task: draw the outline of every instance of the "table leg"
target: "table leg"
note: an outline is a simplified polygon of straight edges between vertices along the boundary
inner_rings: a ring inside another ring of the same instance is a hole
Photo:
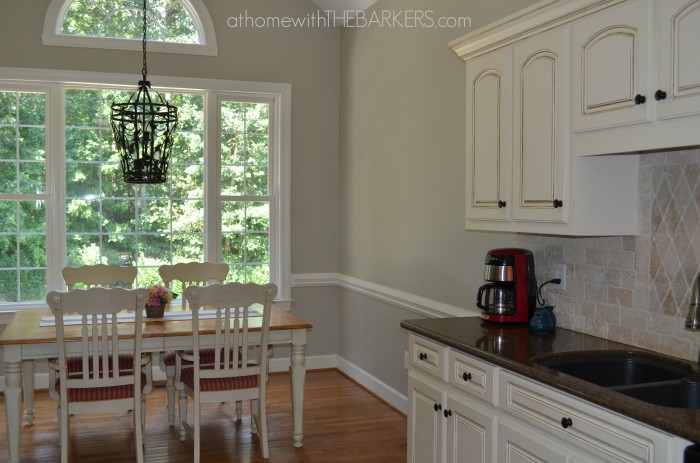
[[[20,430],[21,426],[20,421],[22,388],[22,365],[20,361],[12,362],[8,362],[6,358],[5,365],[5,392],[4,390],[7,433],[7,438],[9,458],[9,463],[19,463],[20,459]],[[5,345],[5,350],[9,347]]]
[[[290,371],[292,394],[293,428],[293,447],[298,448],[303,447],[303,415],[306,367],[305,364],[306,330],[296,330],[292,332],[291,363]]]
[[[22,363],[23,391],[24,395],[24,416],[26,425],[31,426],[33,425],[35,420],[34,397],[34,374],[35,372],[33,360],[25,360]]]

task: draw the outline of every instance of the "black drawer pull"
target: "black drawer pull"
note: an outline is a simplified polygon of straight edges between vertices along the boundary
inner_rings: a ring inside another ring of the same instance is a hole
[[[667,94],[665,91],[661,90],[657,90],[654,96],[657,101],[665,100],[667,96]]]
[[[465,372],[464,372],[462,376],[462,378],[464,381],[468,381],[472,379],[472,377],[471,373]]]
[[[640,105],[645,103],[646,101],[646,97],[640,94],[637,94],[634,99],[634,103],[637,105]]]
[[[452,415],[452,411],[448,409],[445,409],[443,413],[445,417],[446,418]]]
[[[565,429],[572,426],[573,425],[572,420],[571,418],[563,417],[561,420],[561,424],[564,429]]]
[[[434,409],[436,413],[437,412],[442,409],[442,408],[441,404],[439,404],[435,403],[434,405]]]
[[[422,360],[426,360],[428,356],[427,355],[427,354],[422,352],[420,353],[419,354],[419,359]]]

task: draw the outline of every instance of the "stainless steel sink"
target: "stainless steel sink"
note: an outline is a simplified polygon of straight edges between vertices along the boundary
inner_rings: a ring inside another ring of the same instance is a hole
[[[532,360],[534,363],[603,387],[612,387],[654,383],[682,379],[690,374],[690,368],[676,364],[670,365],[662,357],[649,353],[630,351],[580,351],[548,357],[544,357]]]

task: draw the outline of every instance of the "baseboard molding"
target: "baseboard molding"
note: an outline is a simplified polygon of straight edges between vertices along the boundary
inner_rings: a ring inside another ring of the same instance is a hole
[[[338,273],[310,273],[308,274],[293,274],[292,279],[292,287],[338,286],[350,290],[422,315],[431,317],[466,316],[480,316],[478,311],[468,309],[447,304],[410,293]]]
[[[336,368],[402,413],[407,414],[407,397],[392,388],[377,378],[363,370],[359,367],[337,355],[328,355],[310,356],[306,357],[306,366],[308,370]],[[270,372],[287,372],[291,363],[289,358],[270,359]],[[48,373],[36,373],[35,378],[35,390],[48,390]],[[153,367],[153,381],[165,381],[165,375],[158,366]],[[3,374],[0,378],[0,393],[5,391],[5,378]]]
[[[407,413],[407,397],[394,389],[374,376],[363,370],[359,367],[341,357],[338,357],[338,364],[337,368],[342,372],[399,411],[406,415]]]

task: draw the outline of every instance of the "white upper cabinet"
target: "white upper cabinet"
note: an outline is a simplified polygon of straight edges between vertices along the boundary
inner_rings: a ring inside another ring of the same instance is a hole
[[[450,48],[466,62],[466,229],[588,236],[637,234],[638,174],[639,156],[646,151],[700,145],[700,60],[697,51],[700,40],[700,0],[545,0],[449,43]]]
[[[514,92],[513,177],[513,220],[552,222],[565,222],[569,202],[567,198],[569,167],[567,113],[567,36],[565,28],[561,27],[529,38],[514,45],[515,79]]]
[[[572,78],[574,91],[572,97],[572,127],[574,131],[596,129],[649,121],[651,119],[647,94],[649,86],[650,35],[648,26],[650,5],[649,0],[635,0],[619,4],[574,22],[572,26],[572,39],[573,59]]]
[[[657,59],[659,71],[657,89],[654,93],[655,100],[659,101],[657,108],[658,119],[663,119],[700,114],[700,56],[697,51],[700,44],[700,0],[693,1],[683,0],[663,0],[657,2],[657,43]]]
[[[499,220],[504,221],[510,218],[509,212],[512,145],[512,48],[506,47],[469,61],[467,65],[467,105],[466,122],[468,136],[466,141],[467,151],[467,175],[469,187],[467,191],[467,216],[477,219]]]
[[[697,50],[700,39],[700,0],[629,0],[621,2],[611,1],[605,3],[611,5],[574,22],[572,26],[573,33],[572,60],[572,151],[574,155],[591,155],[658,150],[679,147],[700,145],[700,69]]]

